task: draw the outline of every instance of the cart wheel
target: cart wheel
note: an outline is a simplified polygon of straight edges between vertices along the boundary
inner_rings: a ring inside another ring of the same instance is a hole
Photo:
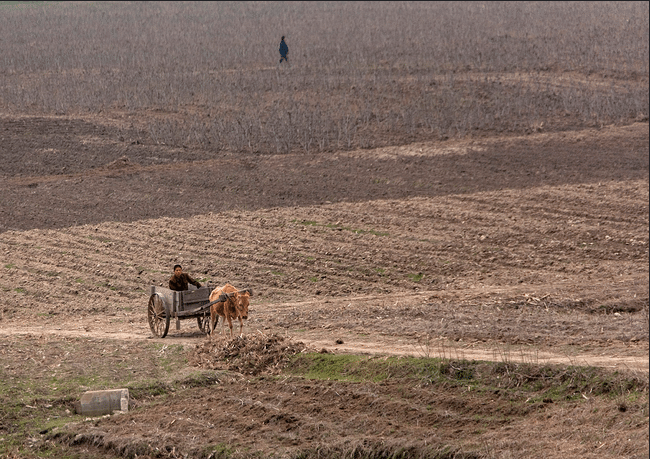
[[[205,334],[209,334],[210,332],[210,316],[209,314],[207,315],[197,316],[197,321],[199,329]]]
[[[152,333],[159,338],[164,338],[168,333],[170,321],[170,314],[168,308],[158,294],[152,294],[149,300],[148,307],[148,320]]]

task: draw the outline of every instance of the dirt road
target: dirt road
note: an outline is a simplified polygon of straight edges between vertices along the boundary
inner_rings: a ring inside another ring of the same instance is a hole
[[[522,314],[514,310],[488,312],[486,307],[474,315],[472,307],[431,303],[431,292],[409,294],[351,297],[336,300],[272,303],[251,307],[251,319],[245,326],[245,334],[266,334],[279,333],[316,350],[326,349],[331,352],[384,355],[406,355],[489,361],[599,366],[603,368],[648,371],[648,344],[641,339],[626,341],[603,339],[605,327],[611,329],[607,336],[611,336],[612,323],[628,331],[635,318],[628,313],[596,316],[592,313],[572,314],[569,324],[566,315],[540,307],[531,298],[526,320],[529,324],[562,321],[563,327],[568,328],[585,325],[580,337],[559,334],[554,337],[546,336],[544,340],[513,339],[502,341],[481,337],[464,323],[486,323],[486,317],[494,323],[513,319],[523,326]],[[170,345],[184,345],[188,350],[210,338],[200,333],[195,320],[182,320],[178,331],[173,320],[167,338],[160,339],[153,336],[144,317],[129,318],[123,321],[87,316],[82,318],[64,317],[41,324],[25,324],[20,321],[5,321],[0,324],[0,335],[20,335],[109,339],[125,342],[154,341]],[[455,331],[451,338],[430,334],[437,328],[435,322],[442,324],[446,321]],[[358,312],[367,317],[354,324],[347,316],[346,309],[357,311],[349,316],[358,317]],[[229,335],[222,335],[220,327],[212,340],[225,340]],[[402,310],[414,312],[413,317],[404,319],[399,317]],[[423,304],[435,311],[430,316],[424,313]],[[522,336],[527,332],[525,324],[517,335]]]

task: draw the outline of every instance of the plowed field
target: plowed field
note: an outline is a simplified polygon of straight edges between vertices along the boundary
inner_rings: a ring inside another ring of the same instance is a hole
[[[145,319],[149,285],[165,285],[175,263],[204,283],[254,288],[245,335],[280,335],[318,350],[379,355],[420,355],[465,359],[585,365],[635,372],[648,372],[648,122],[596,130],[420,144],[332,154],[238,155],[170,148],[122,139],[116,127],[97,119],[1,117],[2,146],[13,155],[0,164],[0,334],[4,343],[77,340],[97,345],[75,347],[76,362],[97,359],[99,346],[122,346],[127,356],[151,341],[193,349],[207,341],[194,320],[183,321],[163,339],[153,338]],[[242,380],[225,376],[219,390],[204,388],[99,424],[83,443],[98,455],[136,450],[110,448],[110,437],[132,444],[176,445],[165,457],[179,457],[204,443],[233,443],[248,451],[276,451],[279,456],[324,444],[336,445],[368,439],[374,442],[452,444],[470,451],[517,451],[518,457],[643,457],[647,452],[647,420],[630,426],[624,412],[611,412],[612,432],[629,432],[634,446],[595,436],[588,440],[566,426],[595,424],[591,409],[609,413],[607,406],[574,405],[527,412],[519,410],[479,428],[471,422],[473,414],[499,412],[509,401],[429,389],[267,379]],[[414,407],[390,404],[392,394],[408,391]],[[6,375],[21,371],[17,360],[5,364]],[[429,415],[417,416],[417,406],[435,406]],[[511,434],[526,429],[535,441]],[[244,383],[247,396],[232,393]],[[148,370],[145,366],[133,369],[135,375]],[[263,419],[261,430],[250,430]]]

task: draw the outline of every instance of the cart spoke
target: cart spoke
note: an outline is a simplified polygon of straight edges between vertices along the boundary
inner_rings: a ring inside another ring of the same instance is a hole
[[[170,316],[160,296],[154,294],[149,298],[148,311],[148,320],[150,328],[153,334],[161,338],[164,338],[168,332],[170,320]]]
[[[210,316],[209,314],[205,315],[206,314],[197,316],[197,320],[199,329],[204,333],[207,334],[210,332]]]

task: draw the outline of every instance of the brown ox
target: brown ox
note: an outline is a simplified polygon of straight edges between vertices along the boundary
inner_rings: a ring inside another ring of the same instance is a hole
[[[240,336],[243,336],[243,320],[248,318],[249,297],[251,293],[249,289],[239,292],[233,285],[227,284],[223,287],[214,289],[209,298],[209,302],[218,301],[210,306],[210,333],[213,333],[218,321],[220,315],[223,319],[222,324],[222,334],[224,333],[225,325],[226,319],[229,325],[231,338],[233,337],[233,330],[232,319],[235,318],[239,320],[240,324]]]

